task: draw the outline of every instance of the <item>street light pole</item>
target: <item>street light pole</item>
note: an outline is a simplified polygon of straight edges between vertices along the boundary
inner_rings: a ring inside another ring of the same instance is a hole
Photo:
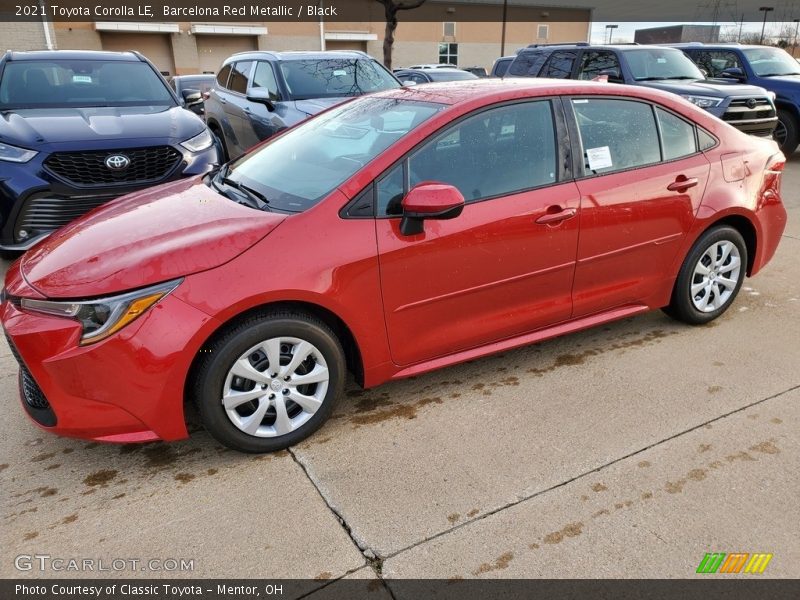
[[[607,44],[611,44],[613,37],[613,30],[619,27],[615,24],[608,24],[607,26],[606,24],[607,36]]]
[[[767,6],[763,6],[758,9],[763,12],[764,12],[764,16],[762,26],[762,30],[759,44],[763,44],[764,39],[765,27],[768,13],[774,10],[774,7]]]
[[[504,0],[503,4],[502,17],[501,47],[500,57],[505,56],[506,27],[507,17],[507,12],[508,0]]]
[[[797,43],[798,34],[798,30],[800,27],[800,19],[793,19],[796,25],[792,47],[792,56],[794,57],[796,49]]]

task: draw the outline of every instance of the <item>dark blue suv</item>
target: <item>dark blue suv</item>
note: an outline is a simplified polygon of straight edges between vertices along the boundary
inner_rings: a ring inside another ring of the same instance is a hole
[[[26,250],[61,226],[109,200],[146,187],[211,170],[219,158],[213,138],[202,120],[183,105],[152,64],[137,53],[73,51],[37,51],[33,52],[7,52],[0,60],[0,250],[5,254]]]
[[[790,55],[780,48],[754,45],[690,43],[673,45],[681,50],[711,77],[731,81],[744,82],[762,87],[774,93],[779,122],[775,132],[775,138],[787,156],[793,153],[800,142],[800,64]]]
[[[217,76],[216,83],[205,103],[205,118],[210,128],[220,141],[227,159],[236,158],[260,141],[321,111],[354,96],[400,87],[401,83],[381,64],[364,52],[356,51],[316,51],[280,52],[257,51],[236,54],[225,60]]]

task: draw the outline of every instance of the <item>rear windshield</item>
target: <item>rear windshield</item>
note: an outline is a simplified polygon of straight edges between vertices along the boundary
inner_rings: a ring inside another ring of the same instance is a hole
[[[428,75],[432,81],[454,81],[478,79],[478,77],[472,73],[465,71],[431,70]]]
[[[124,106],[145,105],[174,105],[175,101],[164,83],[148,64],[136,61],[68,60],[50,60],[42,61],[7,62],[0,81],[0,109],[64,107]]]
[[[342,58],[343,59],[305,60],[293,60],[280,63],[280,67],[292,99],[297,100],[330,97],[356,96],[378,91],[400,87],[399,82],[387,71],[373,60],[368,59]]]

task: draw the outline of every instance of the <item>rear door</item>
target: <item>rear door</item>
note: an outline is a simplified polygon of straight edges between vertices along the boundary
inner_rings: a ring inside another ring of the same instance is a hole
[[[573,293],[574,316],[579,317],[627,304],[649,303],[652,296],[661,293],[670,283],[670,268],[683,239],[691,226],[702,199],[710,169],[709,161],[698,149],[695,126],[676,114],[651,104],[630,99],[591,97],[565,99],[565,106],[575,117],[575,155],[584,157],[583,176],[576,181],[580,192],[581,229]]]
[[[552,53],[545,63],[543,68],[538,77],[562,79],[568,79],[572,77],[575,67],[578,52],[573,50],[559,50]]]
[[[566,137],[558,101],[538,100],[509,104],[482,111],[453,124],[387,172],[376,181],[377,215],[376,225],[384,309],[393,361],[404,366],[527,332],[570,318],[572,310],[570,297],[578,238],[578,189],[563,169],[567,149],[556,142]],[[460,216],[450,220],[426,220],[424,233],[406,237],[399,232],[400,201],[410,188],[423,181],[439,181],[456,186],[468,202]]]

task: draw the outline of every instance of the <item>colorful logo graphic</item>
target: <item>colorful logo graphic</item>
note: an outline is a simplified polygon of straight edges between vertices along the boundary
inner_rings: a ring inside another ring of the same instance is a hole
[[[720,573],[733,574],[743,573],[756,574],[763,573],[773,556],[771,553],[706,553],[704,557],[701,561],[696,571],[697,573],[708,574]]]

